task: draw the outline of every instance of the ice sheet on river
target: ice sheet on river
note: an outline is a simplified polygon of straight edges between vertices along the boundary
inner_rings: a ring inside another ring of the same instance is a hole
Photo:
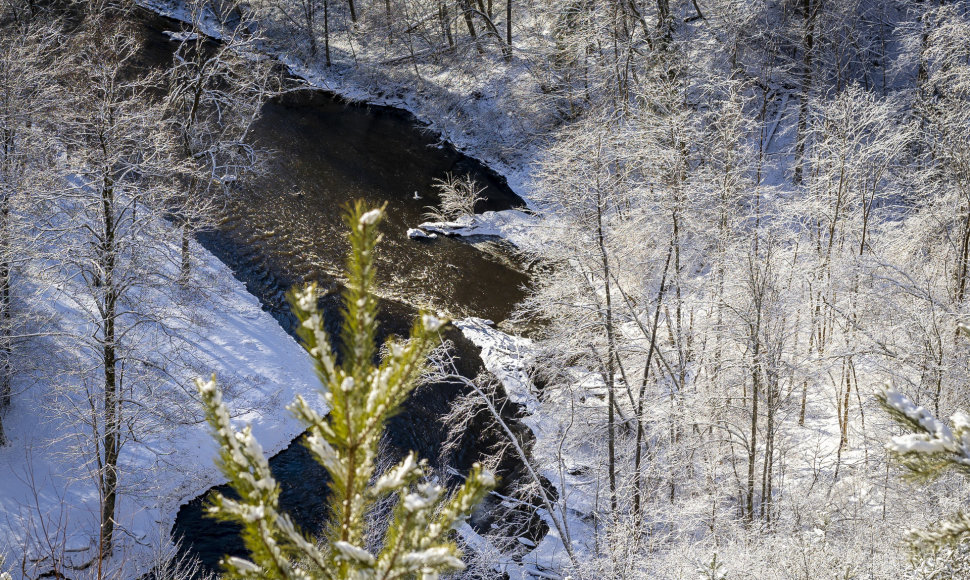
[[[504,210],[502,211],[489,211],[469,216],[465,216],[453,221],[431,221],[422,223],[417,227],[425,232],[439,234],[447,236],[470,237],[474,236],[503,238],[519,248],[527,248],[535,242],[535,237],[540,231],[538,227],[539,218],[533,214],[518,210]]]

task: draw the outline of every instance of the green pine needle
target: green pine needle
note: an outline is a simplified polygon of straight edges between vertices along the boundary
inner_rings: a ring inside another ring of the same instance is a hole
[[[279,508],[279,489],[263,453],[248,427],[235,431],[215,379],[197,382],[209,424],[220,447],[218,464],[240,499],[235,501],[215,492],[208,507],[211,516],[240,524],[249,559],[225,558],[222,563],[227,578],[386,580],[416,577],[431,579],[442,573],[464,569],[452,533],[495,486],[495,477],[475,464],[464,485],[449,495],[440,487],[425,480],[427,465],[412,454],[380,476],[375,472],[378,447],[385,425],[419,383],[431,351],[442,342],[439,334],[448,321],[426,312],[416,319],[409,340],[388,342],[384,359],[375,366],[378,300],[373,291],[376,279],[375,250],[382,237],[378,230],[385,208],[369,208],[359,201],[348,209],[345,219],[350,231],[351,250],[346,265],[348,285],[343,295],[343,323],[341,329],[341,365],[337,361],[318,306],[318,288],[313,284],[289,293],[290,304],[299,321],[298,334],[315,365],[330,412],[322,416],[300,396],[288,407],[307,427],[306,447],[331,476],[330,515],[324,538],[306,537]],[[375,532],[369,529],[365,516],[377,502],[391,495],[397,498],[379,553],[373,554],[364,547]]]

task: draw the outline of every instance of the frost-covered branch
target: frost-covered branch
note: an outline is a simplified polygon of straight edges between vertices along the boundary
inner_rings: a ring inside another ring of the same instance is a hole
[[[877,395],[880,402],[899,424],[913,432],[895,437],[885,447],[909,470],[913,477],[926,480],[938,477],[947,468],[953,468],[970,475],[970,418],[964,412],[957,412],[951,418],[952,428],[934,416],[929,410],[917,405],[901,393],[888,389]]]
[[[935,417],[929,410],[917,405],[907,396],[887,388],[876,396],[882,406],[898,424],[912,432],[894,437],[886,446],[887,450],[908,470],[911,478],[924,481],[935,479],[951,469],[970,476],[970,418],[963,412],[957,412],[951,418],[952,427]],[[927,529],[910,531],[910,540],[915,548],[925,550],[934,550],[943,546],[962,542],[970,538],[970,517],[960,511]],[[960,331],[967,333],[966,327],[961,326]]]

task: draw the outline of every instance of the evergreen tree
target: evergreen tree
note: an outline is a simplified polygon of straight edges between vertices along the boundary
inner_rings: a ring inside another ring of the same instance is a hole
[[[209,510],[215,517],[239,523],[251,560],[229,557],[222,561],[228,578],[294,579],[354,579],[437,578],[438,574],[465,568],[450,534],[495,485],[494,477],[476,464],[463,486],[445,499],[443,487],[423,480],[427,464],[412,452],[399,464],[375,478],[375,462],[384,425],[416,387],[431,350],[440,343],[439,333],[447,321],[426,312],[414,324],[409,341],[389,340],[383,361],[375,366],[378,298],[372,292],[375,280],[374,249],[381,238],[378,228],[384,209],[368,209],[359,201],[347,214],[351,246],[346,269],[348,284],[343,296],[344,313],[340,360],[334,353],[317,304],[317,287],[313,284],[291,294],[291,305],[300,322],[298,332],[318,371],[330,412],[322,416],[300,397],[288,408],[308,426],[306,446],[331,475],[330,517],[322,544],[302,534],[287,515],[279,512],[279,486],[271,474],[269,464],[249,427],[235,431],[215,380],[197,382],[209,423],[221,448],[218,464],[239,496],[238,500],[214,493]],[[392,493],[398,497],[377,554],[366,549],[369,532],[366,516],[376,503]]]
[[[908,472],[909,478],[915,481],[928,481],[938,478],[951,469],[964,475],[970,475],[970,416],[963,412],[956,412],[951,418],[952,427],[935,417],[932,412],[916,404],[905,395],[887,388],[876,396],[880,403],[898,424],[910,433],[894,437],[886,447]],[[911,540],[915,548],[930,552],[970,540],[970,515],[959,511],[930,528],[912,531]],[[957,328],[960,334],[970,336],[970,327],[961,323]]]

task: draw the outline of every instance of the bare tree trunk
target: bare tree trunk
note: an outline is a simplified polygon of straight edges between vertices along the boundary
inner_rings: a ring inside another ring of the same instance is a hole
[[[970,207],[968,207],[967,212],[964,218],[964,229],[961,243],[956,282],[956,302],[961,304],[966,292],[966,283],[968,275],[968,265],[970,265]]]
[[[746,518],[750,524],[753,520],[754,511],[753,504],[755,477],[755,469],[757,434],[758,411],[759,381],[755,370],[753,374],[752,397],[752,410],[750,430],[750,439],[748,443],[748,462],[747,485],[746,508]]]
[[[11,310],[11,292],[10,235],[9,231],[10,207],[9,197],[4,193],[0,208],[0,413],[10,404],[12,372],[10,359],[12,355],[11,334],[12,315]],[[4,444],[2,434],[0,434],[0,445]]]
[[[352,23],[357,24],[357,13],[355,4],[354,0],[348,0],[348,4],[351,16]]]
[[[329,23],[329,0],[324,0],[324,29],[325,51],[325,63],[328,68],[332,66],[330,46]]]
[[[798,422],[799,426],[804,426],[805,422],[805,418],[807,402],[807,379],[803,381],[801,399],[799,416],[799,420]]]
[[[657,0],[657,24],[659,39],[659,47],[662,51],[669,45],[672,38],[673,24],[673,20],[671,16],[669,0]]]
[[[7,443],[3,425],[2,414],[11,402],[11,388],[12,372],[10,359],[12,354],[11,341],[11,310],[10,273],[8,233],[9,223],[9,201],[6,195],[2,199],[3,206],[0,215],[3,239],[1,243],[0,252],[2,259],[0,263],[0,311],[0,448]]]
[[[316,10],[315,0],[303,0],[304,16],[310,48],[311,57],[316,57],[318,50],[315,32],[315,22]]]
[[[615,515],[617,511],[616,456],[615,451],[616,428],[615,421],[615,375],[616,345],[613,326],[610,267],[605,242],[603,220],[603,203],[602,194],[597,186],[597,204],[596,208],[597,220],[597,236],[601,259],[605,289],[606,310],[605,315],[605,322],[608,344],[608,359],[606,365],[606,372],[608,404],[608,463],[611,511]]]
[[[191,235],[188,220],[183,219],[181,226],[181,261],[179,281],[180,284],[186,284],[189,282],[191,273],[191,264],[190,245]]]
[[[852,387],[851,376],[850,371],[851,359],[845,364],[845,388],[844,399],[842,403],[842,420],[840,442],[840,449],[846,447],[848,440],[849,405],[850,399],[850,394]]]
[[[101,282],[104,294],[100,312],[103,329],[102,346],[104,369],[104,430],[102,435],[103,457],[100,486],[102,498],[100,530],[100,552],[103,557],[111,554],[113,538],[118,479],[117,468],[120,445],[120,401],[116,368],[116,344],[115,327],[118,297],[114,279],[116,252],[114,213],[114,194],[112,181],[106,181],[102,194],[103,231],[99,252]]]
[[[471,11],[468,2],[471,0],[465,0],[464,6],[463,13],[467,28],[471,37],[474,39],[477,39],[477,33],[475,29]]]
[[[11,388],[12,372],[10,359],[12,355],[11,332],[12,315],[11,310],[11,279],[10,208],[10,191],[4,191],[0,200],[0,415],[9,406],[11,398]],[[14,131],[6,127],[3,132],[4,139],[3,148],[3,166],[0,166],[0,176],[9,175],[12,169],[10,158],[13,153],[14,143]],[[2,418],[0,418],[0,447],[6,443],[2,428]]]
[[[477,13],[484,23],[489,32],[494,35],[500,44],[502,43],[502,35],[490,17],[481,11],[475,11],[472,9],[473,12]],[[507,44],[502,47],[503,55],[506,61],[510,61],[512,57],[512,46]],[[481,48],[479,45],[480,51],[481,53]]]
[[[384,4],[385,8],[385,15],[386,25],[388,36],[388,40],[389,44],[393,44],[393,36],[391,0],[385,0]]]
[[[440,24],[447,41],[449,47],[452,48],[455,46],[454,39],[452,33],[450,21],[450,16],[448,10],[447,4],[444,0],[439,0],[438,5],[438,12]]]
[[[471,0],[464,0],[463,13],[465,22],[470,35],[474,42],[480,54],[485,52],[478,40],[478,35],[475,28],[472,16],[474,10],[471,4]]]
[[[6,240],[4,239],[3,260],[0,264],[0,311],[0,447],[7,443],[2,428],[2,413],[10,405],[12,389],[11,383],[12,379],[12,368],[11,363],[12,349],[11,330],[12,318],[11,309],[10,264],[7,258]],[[3,218],[5,227],[8,216],[5,210]]]
[[[105,343],[103,348],[104,364],[104,381],[105,431],[103,436],[104,462],[102,469],[101,486],[103,497],[101,516],[101,551],[103,555],[110,555],[112,550],[118,478],[117,467],[119,452],[119,427],[120,423],[119,400],[117,389],[116,364],[114,340],[114,321],[109,318],[113,313],[105,315]],[[111,310],[116,307],[112,303]]]
[[[761,350],[760,337],[762,306],[758,288],[753,288],[755,303],[755,320],[750,329],[752,343],[752,364],[751,368],[752,384],[752,405],[750,431],[748,446],[748,467],[747,478],[746,517],[749,524],[754,520],[754,495],[758,424],[759,414],[759,399],[761,392]]]
[[[813,73],[812,75],[814,45],[815,37],[814,32],[815,18],[822,0],[817,0],[817,4],[813,5],[812,0],[802,0],[802,7],[804,12],[805,28],[803,36],[803,58],[802,85],[799,97],[799,115],[797,125],[793,180],[796,185],[800,185],[803,180],[803,167],[808,125],[809,101],[812,85]]]
[[[761,498],[761,518],[766,522],[770,522],[771,516],[772,471],[773,467],[772,462],[774,450],[774,415],[776,403],[777,391],[774,379],[769,379],[766,386],[767,394],[766,424],[765,433],[765,449],[762,473]]]
[[[658,293],[656,309],[650,337],[650,344],[639,391],[636,411],[637,427],[634,463],[633,507],[634,519],[634,530],[638,530],[642,521],[641,490],[642,449],[645,434],[643,422],[644,403],[650,368],[656,346],[656,340],[666,283],[667,274],[669,269],[673,247],[672,245],[668,253]]]
[[[512,0],[506,0],[506,42],[508,46],[509,52],[511,53],[513,47],[512,24]]]

